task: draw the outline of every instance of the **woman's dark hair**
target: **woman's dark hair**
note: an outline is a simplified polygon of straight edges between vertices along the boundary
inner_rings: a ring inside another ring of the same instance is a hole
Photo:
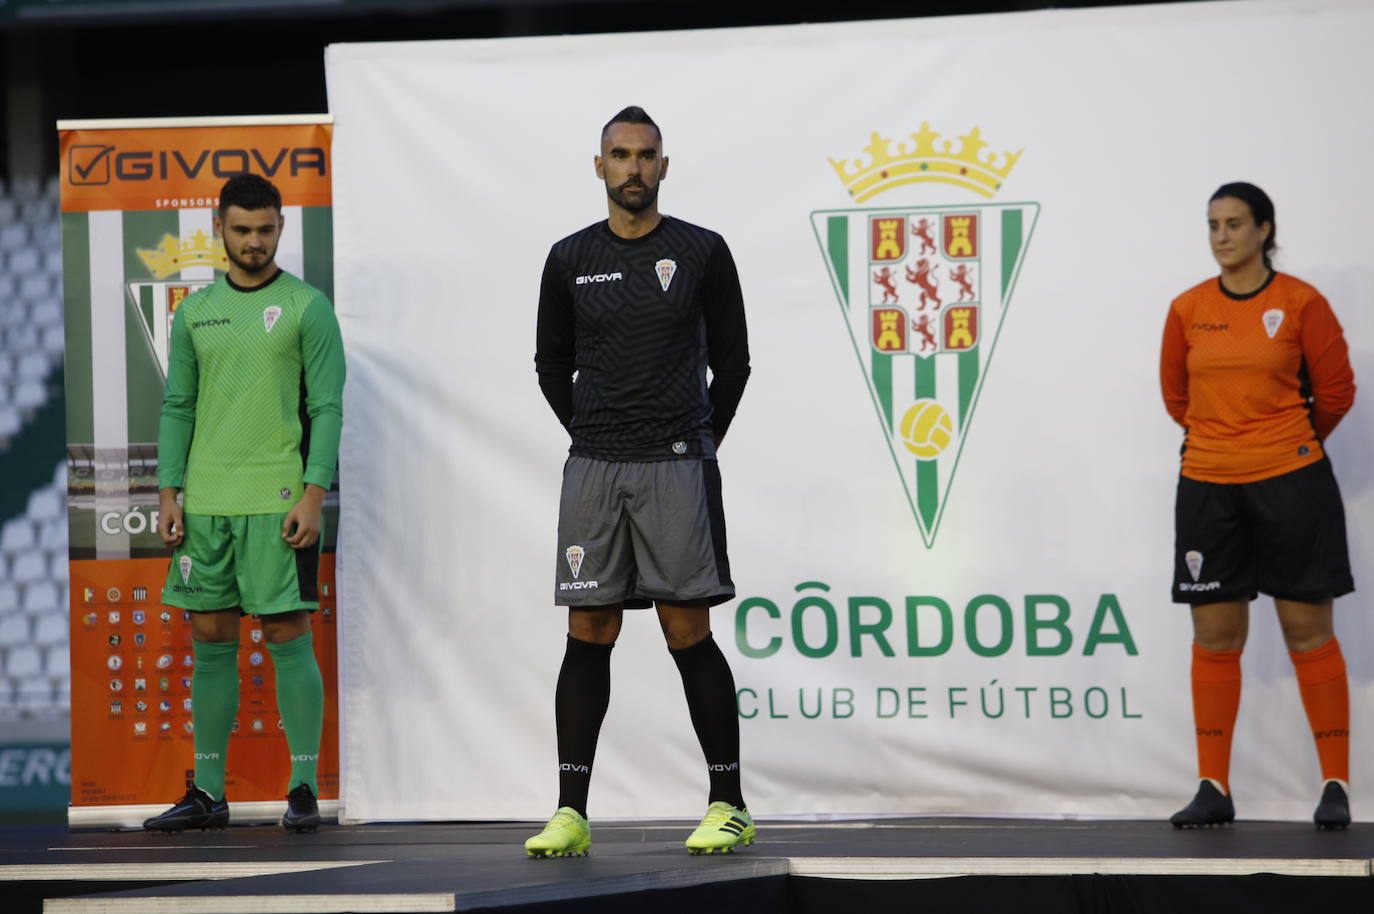
[[[1277,229],[1274,205],[1269,196],[1258,186],[1245,182],[1231,182],[1223,185],[1217,189],[1209,199],[1209,203],[1222,198],[1234,198],[1240,200],[1248,205],[1257,226],[1266,222],[1270,223],[1270,231],[1263,245],[1262,254],[1266,267],[1272,268],[1272,256],[1277,248],[1276,239]]]

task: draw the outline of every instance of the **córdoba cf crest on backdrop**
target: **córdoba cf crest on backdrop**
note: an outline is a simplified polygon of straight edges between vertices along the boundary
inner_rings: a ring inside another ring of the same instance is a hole
[[[811,220],[838,299],[839,307],[876,409],[881,431],[896,465],[908,501],[926,546],[932,548],[956,469],[1039,209],[1035,202],[817,211]]]

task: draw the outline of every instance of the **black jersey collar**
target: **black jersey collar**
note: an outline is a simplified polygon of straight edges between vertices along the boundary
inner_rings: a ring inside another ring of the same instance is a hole
[[[264,289],[270,286],[274,283],[282,276],[284,271],[279,266],[275,274],[268,280],[256,286],[250,287],[243,287],[236,284],[229,277],[227,272],[225,275],[225,279],[228,285],[236,291],[244,293],[253,293]]]
[[[1252,299],[1262,293],[1272,282],[1277,274],[1277,272],[1271,268],[1268,276],[1260,286],[1251,292],[1242,294],[1235,293],[1227,289],[1222,281],[1220,276],[1218,276],[1218,287],[1224,296],[1232,300],[1241,301]]]
[[[660,222],[646,234],[632,239],[628,239],[618,235],[609,227],[609,218],[601,223],[602,229],[609,238],[620,244],[633,245],[644,243],[655,237],[664,230],[671,217],[660,213]]]

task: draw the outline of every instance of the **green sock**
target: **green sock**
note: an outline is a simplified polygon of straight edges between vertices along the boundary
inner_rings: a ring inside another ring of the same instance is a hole
[[[318,798],[316,778],[318,756],[322,733],[324,698],[322,678],[313,650],[313,633],[307,632],[295,639],[282,643],[267,643],[275,665],[277,701],[291,756],[290,790],[305,783]]]
[[[209,642],[193,641],[194,666],[192,680],[192,715],[195,758],[194,783],[214,800],[223,799],[228,744],[233,722],[239,705],[239,684],[237,666],[238,642]]]

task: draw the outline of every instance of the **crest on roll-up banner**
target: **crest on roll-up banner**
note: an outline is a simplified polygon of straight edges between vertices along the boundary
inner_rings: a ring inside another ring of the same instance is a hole
[[[137,248],[138,257],[152,275],[152,280],[133,280],[126,283],[133,307],[140,320],[138,324],[165,378],[167,373],[172,321],[177,307],[190,294],[211,284],[213,279],[187,280],[179,279],[182,269],[206,265],[222,272],[229,271],[229,262],[221,240],[215,235],[198,230],[182,240],[171,234],[165,234],[159,245],[152,249]]]
[[[878,415],[880,426],[925,545],[932,547],[1026,249],[1039,211],[1038,203],[973,203],[965,205],[903,206],[816,211],[810,216],[847,328]],[[978,127],[956,141],[945,140],[925,123],[905,140],[888,140],[874,132],[862,158],[828,160],[855,203],[863,203],[896,187],[936,181],[964,188],[986,199],[993,198],[1023,152],[986,153]]]

